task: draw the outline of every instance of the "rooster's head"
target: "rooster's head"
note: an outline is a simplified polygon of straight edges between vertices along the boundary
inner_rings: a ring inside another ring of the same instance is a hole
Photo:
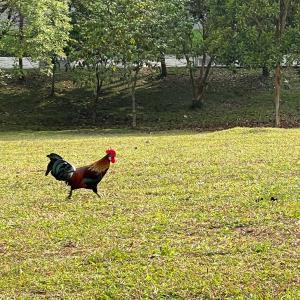
[[[113,163],[117,162],[116,161],[115,156],[116,158],[116,151],[112,149],[108,149],[107,151],[106,149],[107,156],[108,154],[108,159]]]

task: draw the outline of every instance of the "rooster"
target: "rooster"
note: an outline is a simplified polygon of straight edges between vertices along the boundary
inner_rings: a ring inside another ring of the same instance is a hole
[[[103,178],[110,167],[110,163],[115,163],[116,151],[112,149],[108,149],[104,157],[97,161],[89,165],[78,168],[76,168],[64,159],[58,154],[52,153],[46,156],[50,159],[45,175],[46,177],[50,171],[53,176],[56,180],[63,181],[71,187],[69,194],[67,198],[71,199],[73,190],[82,188],[86,189],[90,189],[100,197],[98,193],[97,186]]]

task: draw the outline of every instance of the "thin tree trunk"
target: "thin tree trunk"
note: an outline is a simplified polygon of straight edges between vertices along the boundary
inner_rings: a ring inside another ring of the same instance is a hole
[[[22,73],[22,75],[19,76],[22,77],[22,78],[19,79],[23,79],[23,63],[23,59],[24,58],[20,57],[18,59],[18,64],[20,72],[21,75]]]
[[[135,120],[137,120],[136,109],[136,104],[135,91],[132,91],[132,126],[134,129],[137,125],[137,121]]]
[[[210,71],[213,59],[214,58],[210,58],[210,59],[207,66],[206,66],[205,70],[201,68],[201,71],[198,84],[197,94],[196,101],[195,105],[200,106],[203,104],[203,97],[207,83],[208,76]]]
[[[204,53],[202,57],[202,59],[200,71],[200,76],[198,77],[202,78],[204,73],[206,60],[206,53]]]
[[[19,42],[21,46],[23,45],[24,37],[24,18],[21,12],[19,15]],[[18,58],[18,63],[20,74],[19,79],[20,81],[24,81],[25,77],[24,75],[23,64],[23,55],[19,57]]]
[[[56,67],[56,63],[55,59],[52,59],[52,73],[51,88],[50,95],[52,98],[55,94],[55,77]]]
[[[201,107],[203,104],[203,97],[209,73],[213,59],[211,56],[208,63],[206,67],[206,64],[207,54],[203,52],[202,60],[199,77],[198,76],[198,81],[196,93],[196,98],[192,106],[196,108],[197,107]],[[202,28],[203,40],[206,40],[207,36],[206,28],[203,26]]]
[[[135,71],[133,79],[131,92],[132,104],[132,127],[135,128],[136,128],[137,124],[137,117],[136,100],[136,96],[135,98],[136,90],[137,80],[138,74],[140,69],[138,67]]]
[[[278,41],[278,45],[282,44],[281,43],[282,36],[284,33],[286,27],[286,23],[289,5],[290,4],[290,0],[280,0],[279,3],[280,5],[280,9],[278,21],[276,25],[276,36]],[[280,116],[280,106],[281,78],[281,69],[280,62],[278,62],[276,66],[275,73],[275,92],[274,96],[275,112],[275,126],[278,127],[281,125]]]
[[[97,111],[97,105],[100,97],[101,87],[102,89],[103,80],[100,79],[99,72],[99,68],[100,67],[96,66],[96,74],[95,72],[96,78],[96,88],[94,96],[94,99],[92,105],[92,122],[95,126],[96,123]]]
[[[275,125],[276,127],[280,127],[281,124],[280,119],[280,111],[279,113],[280,107],[280,102],[281,84],[281,67],[279,63],[276,67],[275,72],[275,94],[274,98],[275,108]]]
[[[167,68],[166,63],[165,56],[162,52],[161,57],[161,61],[160,59],[161,65],[161,78],[166,78],[167,76]]]
[[[195,78],[193,70],[192,61],[191,63],[190,59],[188,55],[185,55],[185,58],[186,60],[189,73],[190,81],[191,81],[192,93],[192,103],[195,103],[196,99],[196,91]]]

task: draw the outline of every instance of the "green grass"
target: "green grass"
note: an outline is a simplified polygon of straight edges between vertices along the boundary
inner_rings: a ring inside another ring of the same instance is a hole
[[[299,159],[300,129],[237,128],[231,130],[209,133],[174,132],[153,134],[87,131],[80,132],[2,133],[0,144],[1,155],[0,190],[1,198],[0,223],[0,299],[292,299],[300,299],[299,240],[300,213],[299,198]],[[43,175],[47,162],[45,155],[54,150],[76,165],[88,163],[102,156],[105,149],[110,146],[118,151],[118,163],[113,166],[101,184],[102,198],[98,199],[92,192],[83,190],[76,191],[71,201],[65,199],[68,192],[67,186]],[[270,197],[276,197],[278,201],[271,201]]]
[[[195,129],[200,130],[229,128],[238,126],[257,127],[274,125],[273,84],[272,78],[262,82],[259,69],[251,71],[240,69],[235,73],[224,69],[212,69],[211,80],[205,95],[205,103],[202,109],[196,110],[191,109],[191,92],[189,80],[182,69],[170,69],[167,80],[145,80],[140,82],[136,95],[138,110],[138,128],[145,130]],[[104,87],[102,100],[98,102],[96,124],[91,123],[91,104],[93,95],[90,90],[76,87],[72,82],[73,73],[61,73],[57,81],[55,98],[48,98],[49,86],[39,77],[35,75],[28,76],[28,85],[22,85],[11,82],[7,87],[0,87],[0,130],[52,130],[94,128],[127,128],[131,126],[131,101],[128,95],[128,90],[124,84],[117,82],[112,85]],[[281,112],[283,127],[300,127],[300,89],[299,72],[295,70],[287,70],[285,75],[290,84],[283,84]]]

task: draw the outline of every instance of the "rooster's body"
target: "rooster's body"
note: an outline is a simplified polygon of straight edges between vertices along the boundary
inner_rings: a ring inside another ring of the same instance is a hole
[[[107,155],[106,155],[101,159],[89,165],[78,168],[76,168],[60,156],[54,153],[47,155],[50,160],[45,175],[47,176],[50,172],[57,180],[66,182],[71,188],[68,198],[71,198],[73,190],[82,188],[86,189],[90,189],[99,196],[97,186],[103,178],[108,170],[111,162],[114,163],[115,161],[116,152],[111,149],[106,151]]]

